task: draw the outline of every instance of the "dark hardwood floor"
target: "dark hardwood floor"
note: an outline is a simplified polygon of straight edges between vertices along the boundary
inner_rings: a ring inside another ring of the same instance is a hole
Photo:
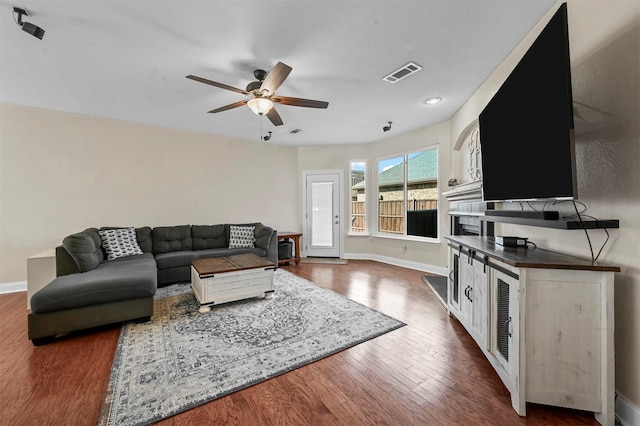
[[[519,417],[511,407],[509,394],[482,353],[457,320],[449,316],[434,294],[421,278],[424,273],[371,261],[350,260],[347,265],[303,264],[282,267],[315,283],[405,322],[406,326],[311,364],[162,421],[161,425],[224,424],[249,425],[567,425],[596,425],[592,413],[528,404],[528,417]],[[95,425],[100,411],[119,334],[119,326],[114,326],[77,334],[40,347],[33,347],[27,336],[26,293],[0,294],[0,425]]]

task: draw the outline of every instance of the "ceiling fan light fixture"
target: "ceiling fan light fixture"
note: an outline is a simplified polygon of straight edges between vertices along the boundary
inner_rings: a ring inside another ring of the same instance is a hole
[[[266,114],[270,111],[273,106],[273,102],[269,99],[260,97],[251,99],[247,102],[247,106],[257,115],[262,115]]]

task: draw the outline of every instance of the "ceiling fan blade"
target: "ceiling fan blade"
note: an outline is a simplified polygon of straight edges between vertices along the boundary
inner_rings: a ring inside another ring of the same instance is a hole
[[[286,105],[303,107],[316,108],[321,108],[326,109],[330,103],[324,101],[312,100],[308,99],[288,97],[279,96],[277,97],[271,97],[272,101]]]
[[[280,116],[276,110],[273,106],[266,115],[272,123],[274,126],[278,126],[283,125],[283,122]]]
[[[186,78],[206,84],[218,87],[224,89],[243,94],[247,95],[249,94],[247,91],[237,88],[228,85],[203,78],[192,75],[187,75]]]
[[[242,106],[247,104],[248,100],[243,100],[215,109],[208,112],[211,113],[216,113],[224,111]]]
[[[287,77],[292,70],[292,68],[282,62],[278,62],[267,75],[261,85],[260,89],[264,95],[270,96],[274,94],[277,89],[283,82]]]

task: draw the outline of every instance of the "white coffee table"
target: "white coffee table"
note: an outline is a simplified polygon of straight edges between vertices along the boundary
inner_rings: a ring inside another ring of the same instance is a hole
[[[262,297],[271,298],[273,291],[273,275],[275,268],[273,263],[262,257],[252,254],[242,254],[223,257],[193,260],[191,268],[191,284],[194,295],[201,305],[199,311],[204,313],[211,310],[210,306],[253,297]]]

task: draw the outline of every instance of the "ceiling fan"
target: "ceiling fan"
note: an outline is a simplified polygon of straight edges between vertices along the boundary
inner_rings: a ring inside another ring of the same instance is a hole
[[[279,96],[275,96],[275,92],[284,81],[292,70],[292,68],[282,62],[278,62],[268,73],[264,70],[258,69],[254,71],[254,77],[258,80],[248,84],[245,90],[233,87],[228,85],[192,75],[185,76],[187,78],[217,87],[246,95],[251,98],[243,100],[209,111],[209,113],[217,113],[245,105],[258,115],[266,115],[274,126],[281,126],[283,122],[280,116],[274,107],[274,103],[279,103],[284,105],[313,108],[319,108],[326,109],[328,106],[328,102],[308,99]]]

